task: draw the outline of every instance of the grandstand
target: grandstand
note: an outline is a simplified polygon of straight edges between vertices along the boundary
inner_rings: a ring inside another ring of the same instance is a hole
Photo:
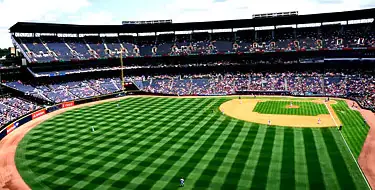
[[[89,102],[130,95],[187,96],[217,96],[244,95],[255,96],[264,95],[318,98],[322,97],[341,98],[354,101],[358,108],[375,111],[375,27],[374,22],[375,8],[354,11],[306,15],[293,14],[273,17],[269,16],[251,19],[185,23],[160,22],[156,24],[125,22],[121,25],[113,25],[101,26],[19,22],[10,28],[12,42],[28,62],[16,69],[18,72],[1,71],[5,76],[0,83],[5,95],[0,99],[0,139],[6,138],[13,130],[37,118],[36,113],[43,115],[64,108]],[[354,147],[358,156],[368,130],[358,140],[349,144],[350,148]],[[349,112],[350,109],[337,108],[337,112]],[[204,108],[205,102],[198,102],[200,111]],[[368,182],[375,184],[375,179],[367,178]],[[225,98],[218,101],[214,100],[215,104],[224,102]],[[139,106],[145,109],[144,104],[138,102]],[[124,78],[120,77],[121,71],[125,73]],[[138,109],[133,104],[127,103],[131,107]],[[125,112],[131,116],[136,113]],[[343,119],[339,113],[337,118]],[[169,105],[177,106],[167,101]],[[159,179],[155,182],[161,183]]]

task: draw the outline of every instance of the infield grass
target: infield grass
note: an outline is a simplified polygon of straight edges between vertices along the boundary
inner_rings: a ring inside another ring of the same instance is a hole
[[[120,106],[116,107],[117,101],[68,111],[43,123],[29,132],[17,147],[16,158],[17,168],[27,184],[34,189],[177,189],[181,177],[185,178],[185,189],[317,189],[367,189],[366,184],[336,128],[300,128],[274,127],[237,120],[223,115],[216,109],[229,98],[204,98],[186,99],[150,97],[146,98],[126,98],[119,102]],[[95,132],[90,132],[93,125]]]
[[[329,114],[329,112],[325,106],[324,104],[320,104],[312,102],[292,101],[266,101],[262,102],[258,102],[255,107],[253,111],[253,112],[257,112],[263,114],[273,114],[292,115],[316,116],[322,114]],[[294,106],[298,106],[298,108],[291,108],[289,107],[292,102],[293,107]]]

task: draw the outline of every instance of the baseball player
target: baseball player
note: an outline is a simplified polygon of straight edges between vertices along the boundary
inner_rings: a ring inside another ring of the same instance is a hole
[[[180,187],[183,187],[184,185],[184,180],[183,176],[180,180]]]

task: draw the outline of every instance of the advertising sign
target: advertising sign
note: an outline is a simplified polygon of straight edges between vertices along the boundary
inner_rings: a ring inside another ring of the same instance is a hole
[[[35,119],[42,116],[46,114],[46,110],[45,109],[41,109],[43,110],[40,110],[36,112],[32,113],[32,119]]]

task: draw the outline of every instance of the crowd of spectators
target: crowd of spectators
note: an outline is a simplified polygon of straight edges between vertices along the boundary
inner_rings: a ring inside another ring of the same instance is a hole
[[[9,122],[14,120],[22,116],[35,110],[40,108],[40,107],[33,103],[19,98],[13,97],[1,97],[0,100],[0,126],[4,125]]]
[[[48,101],[57,103],[74,100],[86,98],[113,93],[121,90],[121,83],[120,78],[106,78],[104,79],[88,80],[72,82],[67,82],[54,84],[42,85],[33,85],[24,83],[21,81],[16,81],[4,83],[4,85],[31,95]]]
[[[225,95],[234,94],[239,91],[265,92],[286,92],[292,95],[311,96],[332,96],[347,97],[355,99],[365,108],[375,109],[375,76],[369,75],[335,73],[318,73],[314,72],[308,73],[296,73],[288,72],[286,73],[257,73],[235,74],[214,74],[196,75],[174,76],[163,75],[150,77],[136,78],[138,86],[143,90],[154,93],[181,95]]]

